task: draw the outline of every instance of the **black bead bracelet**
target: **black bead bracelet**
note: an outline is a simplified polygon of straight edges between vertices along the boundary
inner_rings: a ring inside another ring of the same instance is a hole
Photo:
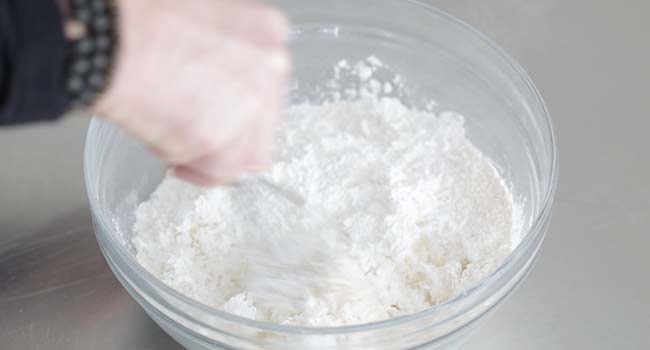
[[[117,45],[117,35],[116,10],[114,4],[111,0],[69,0],[69,17],[66,21],[65,26],[66,36],[70,42],[67,75],[67,91],[74,107],[80,107],[89,106],[106,87],[114,58]]]

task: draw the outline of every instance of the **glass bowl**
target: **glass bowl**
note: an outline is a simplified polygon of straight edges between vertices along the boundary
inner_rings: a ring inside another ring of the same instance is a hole
[[[403,78],[406,87],[398,92],[406,104],[415,108],[432,107],[436,112],[451,110],[464,115],[468,138],[491,159],[523,204],[521,232],[517,232],[519,244],[499,268],[482,281],[446,302],[414,314],[378,322],[341,327],[315,328],[284,326],[242,318],[204,305],[182,295],[164,284],[137,263],[130,240],[136,205],[146,199],[166,174],[164,164],[147,152],[139,142],[116,127],[99,119],[92,120],[87,136],[85,154],[85,178],[98,242],[109,265],[121,283],[159,325],[187,349],[449,349],[457,347],[485,314],[505,299],[522,280],[532,266],[549,224],[550,209],[557,185],[558,167],[557,151],[549,116],[539,93],[523,69],[480,33],[465,24],[419,0],[335,0],[325,1],[280,0],[273,2],[288,13],[293,23],[292,40],[296,79],[291,95],[292,102],[323,99],[323,83],[332,76],[332,68],[341,58],[353,62],[373,55],[379,58]],[[359,82],[343,79],[338,88],[345,89]]]

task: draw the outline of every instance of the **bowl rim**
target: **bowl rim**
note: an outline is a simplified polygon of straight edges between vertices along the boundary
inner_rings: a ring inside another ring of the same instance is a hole
[[[452,306],[486,288],[512,265],[514,258],[533,244],[537,236],[545,232],[545,225],[549,218],[558,183],[559,169],[558,148],[551,118],[546,105],[539,91],[528,74],[521,65],[483,33],[459,19],[437,8],[423,0],[403,0],[409,4],[417,6],[453,24],[459,26],[482,41],[497,53],[523,81],[534,97],[535,101],[541,109],[544,118],[546,131],[550,141],[550,165],[548,186],[545,191],[541,206],[536,214],[528,231],[517,246],[504,260],[497,269],[474,285],[455,296],[441,303],[415,313],[367,323],[330,327],[289,326],[263,321],[254,320],[228,313],[195,300],[168,286],[139,264],[133,255],[129,254],[112,234],[108,234],[110,243],[115,246],[114,250],[126,262],[136,275],[160,291],[173,297],[178,300],[213,316],[261,330],[305,336],[314,335],[334,335],[374,331],[415,321],[428,317],[439,311]],[[93,148],[92,144],[94,135],[106,122],[95,117],[91,120],[86,137],[84,155],[84,179],[92,213],[97,217],[96,224],[102,229],[97,231],[114,233],[115,229],[111,224],[111,220],[98,207],[98,195],[92,185],[90,159],[95,156],[89,150]],[[465,310],[459,310],[436,324],[443,323],[461,314]],[[214,328],[212,326],[203,324],[204,327]]]

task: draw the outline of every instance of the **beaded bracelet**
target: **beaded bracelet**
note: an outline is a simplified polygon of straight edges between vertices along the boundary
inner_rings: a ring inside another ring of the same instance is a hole
[[[70,43],[67,72],[67,92],[72,102],[73,107],[83,107],[91,105],[94,100],[106,88],[117,46],[116,8],[112,0],[69,0],[67,13],[64,28],[65,35]]]

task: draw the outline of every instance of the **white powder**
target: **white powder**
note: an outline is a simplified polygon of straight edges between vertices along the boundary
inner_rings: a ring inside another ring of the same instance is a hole
[[[489,160],[466,139],[462,116],[452,113],[434,114],[407,109],[397,99],[364,97],[354,102],[333,102],[318,106],[306,104],[290,107],[278,138],[280,152],[271,170],[263,174],[268,180],[302,194],[307,202],[302,208],[267,191],[229,187],[210,189],[196,187],[169,176],[136,211],[134,244],[139,262],[168,285],[201,302],[241,316],[291,325],[331,326],[369,322],[420,311],[448,299],[492,272],[513,249],[513,196]],[[367,70],[357,67],[366,79]]]

